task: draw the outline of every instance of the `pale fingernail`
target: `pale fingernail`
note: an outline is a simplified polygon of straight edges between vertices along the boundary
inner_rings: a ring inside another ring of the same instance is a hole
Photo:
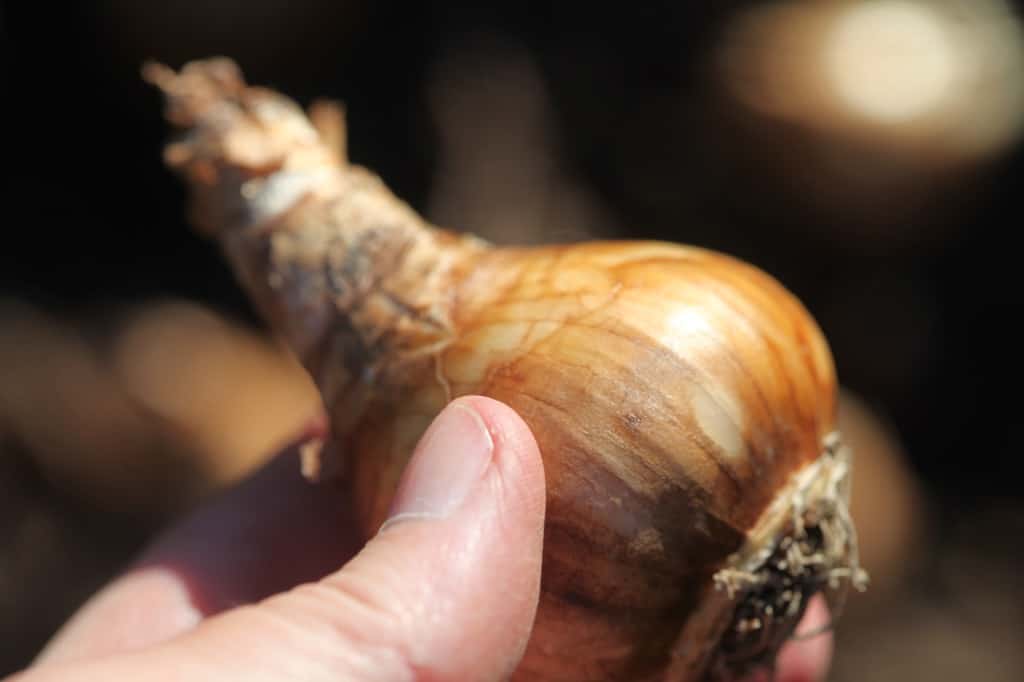
[[[380,531],[400,521],[416,518],[446,518],[460,506],[482,478],[492,458],[494,443],[483,419],[472,407],[457,401],[448,406],[430,426],[419,443],[399,485],[387,520]]]

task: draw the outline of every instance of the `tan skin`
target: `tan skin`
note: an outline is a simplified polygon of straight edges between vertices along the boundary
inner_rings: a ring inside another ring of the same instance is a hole
[[[514,670],[528,638],[537,603],[544,515],[544,474],[536,444],[524,422],[506,405],[484,397],[463,397],[444,410],[421,441],[403,479],[388,524],[361,551],[352,522],[333,489],[308,485],[299,475],[294,449],[283,454],[254,476],[167,532],[135,564],[87,603],[52,640],[32,667],[9,679],[23,682],[58,680],[363,680],[505,680]],[[789,644],[782,652],[776,678],[780,682],[822,680],[827,669],[832,640],[825,635]],[[827,621],[827,610],[819,603],[811,607],[800,629],[806,631]],[[448,471],[445,480],[463,482],[439,489],[437,471]]]

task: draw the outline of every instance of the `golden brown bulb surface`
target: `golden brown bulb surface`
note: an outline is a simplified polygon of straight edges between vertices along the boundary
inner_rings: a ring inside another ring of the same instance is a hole
[[[324,456],[352,484],[365,533],[378,529],[415,443],[446,402],[457,395],[485,394],[511,405],[531,427],[543,454],[548,491],[541,605],[519,677],[540,680],[696,680],[770,663],[814,592],[847,579],[860,583],[853,532],[846,513],[847,461],[835,438],[836,380],[827,342],[805,308],[775,280],[752,266],[713,252],[660,242],[596,243],[557,247],[502,249],[430,227],[376,178],[330,149],[297,106],[274,92],[247,87],[230,62],[214,61],[191,64],[179,74],[153,66],[147,75],[168,94],[170,114],[187,136],[168,149],[167,160],[189,181],[197,223],[219,238],[230,263],[267,320],[287,339],[317,382],[331,417],[332,437]]]
[[[452,395],[484,394],[506,402],[523,416],[541,444],[548,486],[543,599],[558,606],[540,610],[539,635],[530,656],[553,657],[542,664],[547,679],[600,679],[611,670],[619,680],[663,666],[671,643],[708,584],[712,573],[738,548],[766,506],[793,472],[820,455],[823,439],[834,427],[836,385],[830,356],[819,330],[800,305],[766,274],[732,259],[705,251],[660,243],[600,243],[566,247],[490,251],[479,257],[452,297],[453,340],[436,356],[440,382],[431,376],[410,378],[408,388],[385,393],[355,428],[348,449],[367,531],[382,523],[396,481],[416,440],[447,399],[444,381]]]

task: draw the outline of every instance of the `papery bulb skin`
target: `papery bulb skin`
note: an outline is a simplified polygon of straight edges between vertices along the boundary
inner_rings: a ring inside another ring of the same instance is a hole
[[[146,73],[168,96],[170,117],[187,135],[168,150],[168,161],[190,184],[197,224],[216,235],[240,280],[269,322],[290,343],[321,388],[333,433],[321,460],[309,459],[311,477],[339,471],[354,493],[363,530],[371,536],[383,522],[403,468],[423,431],[451,398],[469,394],[487,395],[511,405],[530,426],[542,450],[548,491],[541,600],[534,632],[516,678],[526,680],[715,680],[770,665],[813,593],[830,587],[836,595],[863,583],[848,515],[848,460],[834,433],[837,387],[832,358],[822,333],[804,307],[773,278],[746,263],[707,250],[655,242],[607,242],[532,248],[500,248],[429,226],[370,173],[333,153],[296,105],[276,93],[246,86],[230,62],[214,60],[189,65],[180,74],[154,66]]]
[[[524,679],[640,679],[664,669],[675,639],[723,562],[738,550],[762,513],[792,474],[821,455],[823,439],[834,429],[836,384],[830,356],[817,327],[796,300],[765,274],[730,258],[700,250],[655,243],[606,243],[533,249],[488,251],[456,286],[451,317],[455,331],[452,342],[412,374],[408,365],[394,374],[402,384],[381,392],[340,449],[348,453],[366,529],[373,530],[384,520],[391,494],[412,447],[450,395],[483,394],[508,403],[530,424],[543,452],[548,493],[542,604],[531,647],[521,670]]]

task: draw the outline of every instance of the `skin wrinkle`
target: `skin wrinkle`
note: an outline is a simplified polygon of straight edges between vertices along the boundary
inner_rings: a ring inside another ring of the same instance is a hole
[[[311,630],[309,622],[323,622],[315,613],[325,608],[325,602],[335,601],[314,593],[319,585],[307,584],[289,591],[290,599],[295,600],[307,597],[310,618],[299,620],[300,614],[294,612],[294,605],[287,609],[275,608],[280,601],[272,598],[259,606],[251,608],[249,617],[262,620],[267,628],[266,632],[274,632],[273,640],[279,643],[283,642],[288,650],[295,650],[294,660],[324,661],[325,655],[342,668],[372,670],[395,669],[393,662],[399,662],[399,667],[406,667],[400,656],[386,646],[381,646],[358,636],[350,630],[344,634],[322,628]],[[237,653],[243,656],[252,655],[247,646]],[[285,662],[287,657],[275,656],[275,661]],[[335,668],[325,662],[321,667]]]
[[[222,662],[221,669],[230,669],[231,660],[248,660],[251,666],[253,656],[264,658],[264,651],[273,651],[272,657],[258,668],[274,670],[273,678],[277,680],[282,673],[288,679],[309,679],[310,662],[323,671],[322,680],[336,679],[339,670],[348,670],[353,678],[379,674],[387,670],[388,679],[412,681],[416,678],[409,665],[390,641],[361,638],[355,630],[350,628],[344,632],[309,629],[309,622],[323,623],[323,618],[316,617],[316,612],[325,606],[315,594],[309,601],[311,618],[299,623],[288,609],[278,609],[274,598],[258,606],[251,606],[232,614],[232,618],[242,617],[262,621],[262,628],[246,627],[247,632],[260,632],[264,638],[273,633],[267,646],[254,646],[251,639],[233,637],[233,630],[237,628],[238,621],[209,623],[220,630],[211,637],[193,639],[208,658]],[[293,667],[296,674],[291,675],[281,670],[281,666]],[[282,655],[282,648],[293,654]],[[235,647],[225,646],[225,640]]]
[[[350,652],[378,649],[382,651],[381,659],[401,662],[401,669],[410,671],[408,679],[423,679],[424,664],[422,658],[406,645],[415,643],[407,634],[416,632],[423,614],[416,612],[397,612],[393,610],[394,603],[381,602],[391,591],[379,589],[378,584],[403,584],[403,578],[395,571],[391,577],[382,578],[379,572],[384,567],[376,563],[376,575],[365,575],[359,566],[334,575],[322,582],[304,585],[294,589],[291,593],[309,597],[310,610],[320,614],[309,619],[310,622],[328,626],[329,630],[324,639],[332,649]],[[436,595],[426,593],[398,600],[399,605],[431,603]],[[264,605],[269,608],[275,605],[272,600]]]
[[[486,484],[490,485],[490,498],[494,502],[489,508],[491,515],[491,527],[478,526],[482,533],[499,533],[507,536],[516,527],[515,519],[508,514],[508,510],[518,507],[543,518],[545,514],[545,496],[536,494],[538,490],[544,490],[544,466],[535,467],[533,477],[540,476],[542,481],[529,480],[526,475],[528,471],[523,465],[522,455],[536,447],[534,442],[524,442],[522,431],[509,432],[507,423],[486,418],[485,422],[495,446],[496,457]],[[525,627],[518,634],[513,650],[517,661],[525,647],[529,636],[529,628]],[[527,591],[518,593],[519,599],[527,599],[529,593],[532,603],[525,604],[532,610],[536,609],[535,595],[539,593],[539,584],[535,584]],[[544,524],[538,524],[535,531],[535,547],[543,547]],[[533,555],[524,555],[517,551],[512,554],[521,563],[525,561],[533,564]],[[526,571],[517,571],[518,575],[540,575],[530,570],[531,566],[526,566]],[[510,494],[520,497],[517,501],[510,500]]]
[[[223,571],[250,562],[262,562],[268,559],[262,546],[252,543],[232,542],[228,556],[222,550],[225,539],[251,539],[272,537],[292,548],[304,544],[304,538],[324,529],[352,521],[346,500],[340,500],[327,488],[310,490],[297,471],[298,456],[294,446],[289,446],[265,468],[243,484],[245,488],[212,502],[201,517],[191,517],[165,537],[143,558],[141,565],[167,567],[178,575],[202,575],[209,582],[212,573],[217,580],[216,588],[237,587],[237,577],[230,581]],[[305,552],[303,562],[303,573],[309,580],[317,577],[336,561],[345,560],[356,552],[353,542],[328,547],[322,552]],[[276,511],[265,509],[250,513],[236,507],[237,495],[263,497],[276,494]],[[275,572],[262,572],[242,587],[241,598],[248,598],[245,590],[255,591],[256,587],[264,584],[275,585],[280,582]],[[286,519],[300,513],[301,531],[293,529]],[[167,548],[177,546],[177,551],[173,553]]]

